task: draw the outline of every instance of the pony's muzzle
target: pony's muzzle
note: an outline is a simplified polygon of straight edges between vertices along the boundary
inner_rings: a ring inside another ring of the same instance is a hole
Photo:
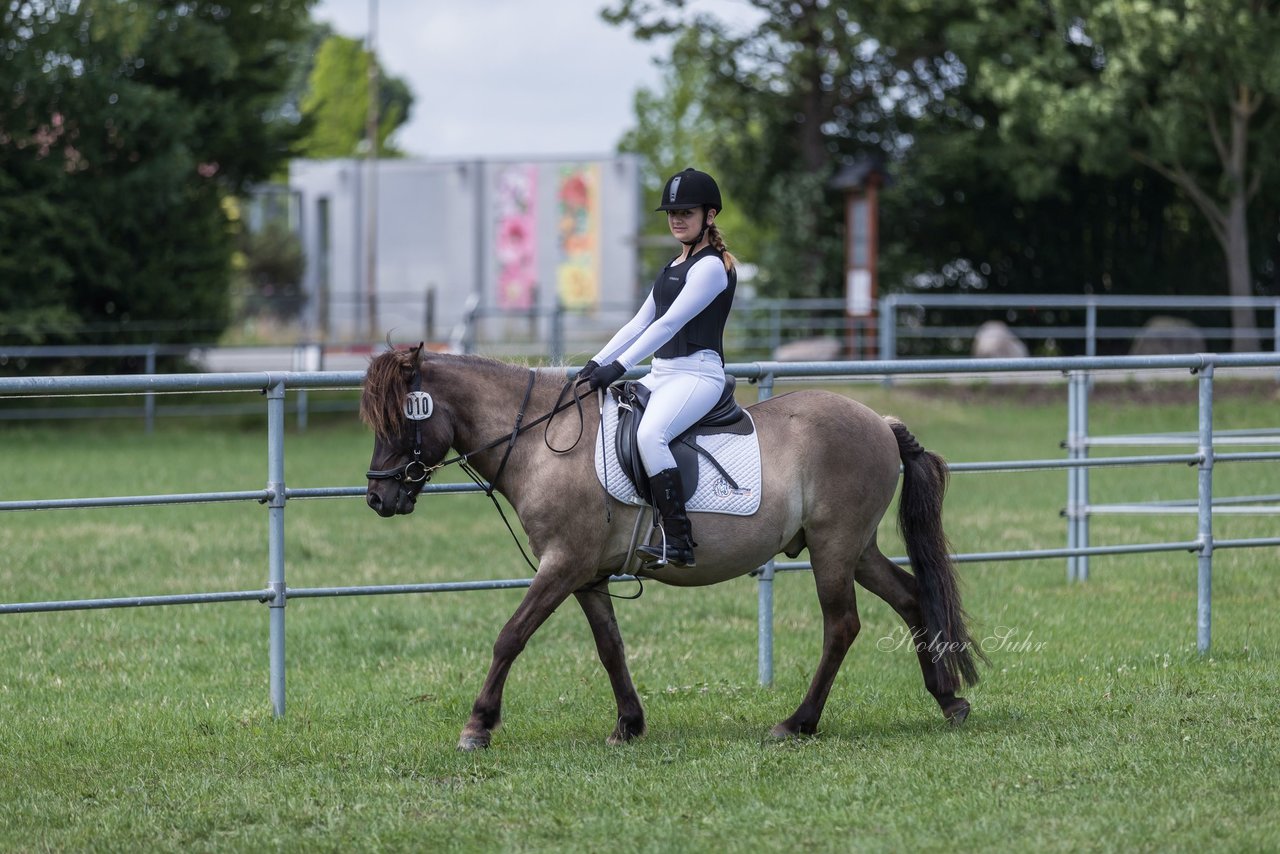
[[[367,505],[385,519],[395,515],[412,513],[416,505],[415,497],[403,490],[397,490],[394,500],[386,501],[378,491],[370,489],[366,497]]]
[[[381,516],[388,516],[393,515],[394,509],[384,503],[380,495],[374,491],[369,491],[366,498],[367,504],[371,508]]]

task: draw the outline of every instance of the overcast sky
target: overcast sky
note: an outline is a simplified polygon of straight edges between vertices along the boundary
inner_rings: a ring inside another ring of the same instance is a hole
[[[625,28],[609,26],[599,16],[600,0],[377,0],[376,49],[387,72],[405,79],[416,96],[412,114],[395,138],[401,149],[413,156],[453,159],[494,156],[606,154],[612,152],[623,133],[633,124],[633,96],[639,87],[657,87],[661,71],[651,62],[666,44],[636,42]],[[369,31],[369,0],[320,0],[313,12],[314,19],[330,22],[341,35],[363,39]]]

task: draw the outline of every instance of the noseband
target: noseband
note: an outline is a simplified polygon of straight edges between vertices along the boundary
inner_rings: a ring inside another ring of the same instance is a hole
[[[414,422],[415,434],[411,459],[399,466],[388,469],[367,471],[366,478],[373,480],[381,480],[392,479],[410,484],[424,484],[429,480],[434,468],[427,466],[422,460],[422,423],[433,415],[434,405],[430,394],[421,390],[422,379],[420,366],[415,368],[412,383],[412,390],[408,393],[404,402],[403,409],[406,418]]]

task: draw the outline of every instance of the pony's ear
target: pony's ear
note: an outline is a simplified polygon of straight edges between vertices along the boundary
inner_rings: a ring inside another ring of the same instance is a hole
[[[401,362],[401,373],[407,381],[418,370],[421,363],[422,354],[425,349],[425,340],[415,346],[399,352],[403,354]]]

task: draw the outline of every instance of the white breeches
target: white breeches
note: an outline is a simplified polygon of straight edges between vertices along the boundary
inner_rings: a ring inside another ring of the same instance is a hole
[[[688,356],[671,359],[653,358],[651,372],[640,380],[652,393],[637,432],[639,451],[647,473],[651,476],[677,466],[668,444],[714,408],[723,391],[725,373],[719,355],[711,350],[702,350]]]

